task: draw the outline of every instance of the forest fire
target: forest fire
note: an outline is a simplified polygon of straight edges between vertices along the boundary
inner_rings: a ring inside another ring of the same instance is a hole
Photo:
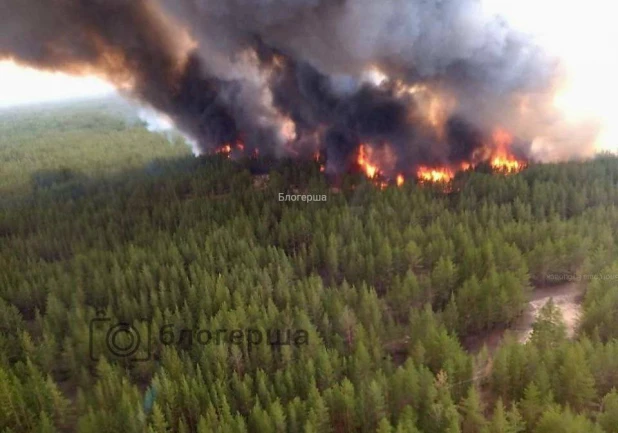
[[[245,145],[241,142],[243,141],[239,141],[234,144],[225,144],[214,149],[213,154],[226,156],[227,158],[231,158],[233,153],[243,154],[245,149]]]
[[[227,144],[216,149],[215,152],[217,154],[224,155],[228,157],[229,158],[232,151],[232,149],[231,145]]]
[[[422,166],[417,169],[417,177],[420,181],[437,183],[440,182],[449,182],[454,176],[454,172],[447,168],[430,168]]]
[[[243,156],[264,158],[270,164],[279,159],[308,159],[315,150],[321,153],[320,169],[331,176],[359,169],[376,182],[399,184],[417,178],[426,182],[448,182],[464,168],[486,164],[502,174],[521,171],[529,158],[548,160],[586,153],[597,131],[563,116],[554,102],[566,78],[551,54],[539,48],[536,43],[491,14],[471,21],[471,13],[480,12],[476,1],[445,2],[446,17],[435,16],[433,2],[413,2],[429,19],[418,23],[417,14],[401,13],[388,2],[375,3],[384,12],[377,15],[360,3],[336,2],[292,2],[294,13],[279,13],[279,2],[231,2],[215,14],[210,1],[168,0],[125,2],[45,2],[26,0],[30,6],[10,8],[11,25],[0,42],[0,58],[42,70],[94,75],[104,78],[143,106],[165,116],[166,124],[182,133],[196,154],[219,154],[232,159]],[[445,27],[454,31],[461,44],[439,43],[436,38]],[[364,25],[387,29],[396,23],[398,32],[358,32]]]
[[[597,158],[585,163],[537,166],[517,176],[531,162],[592,156],[597,127],[584,118],[602,103],[605,124],[615,117],[615,19],[608,2],[511,2],[504,0],[0,0],[0,58],[39,70],[98,76],[110,82],[129,106],[108,99],[72,105],[59,117],[52,104],[7,110],[6,77],[0,69],[0,290],[0,379],[2,432],[302,431],[307,432],[618,432],[618,364],[614,359],[618,330],[613,289],[616,272],[615,202],[618,156]],[[169,145],[130,114],[134,104],[161,114]],[[560,95],[567,71],[584,66],[590,83]],[[18,85],[18,93],[39,93],[39,86]],[[563,116],[562,106],[583,114]],[[561,65],[567,51],[577,53]]]
[[[377,165],[371,161],[371,148],[363,144],[359,146],[357,162],[359,166],[367,176],[368,178],[373,179],[377,177],[381,173]]]
[[[513,174],[521,171],[527,166],[527,162],[517,158],[510,152],[509,148],[512,141],[511,135],[504,131],[499,129],[493,135],[493,139],[492,148],[484,148],[479,150],[482,156],[475,158],[475,162],[463,162],[455,167],[432,167],[422,166],[418,167],[416,174],[418,180],[422,182],[441,183],[448,182],[452,180],[457,172],[462,172],[474,168],[481,163],[488,163],[494,171],[502,173]]]
[[[520,171],[523,169],[523,165],[519,160],[511,159],[507,156],[497,156],[492,159],[491,164],[493,168],[499,171],[504,171],[510,173],[515,173]]]
[[[324,173],[326,169],[326,166],[325,168],[323,157],[320,151],[317,151],[313,153],[313,160],[318,163],[320,171],[320,172]]]
[[[509,149],[513,140],[512,136],[508,132],[501,128],[497,128],[492,135],[494,149],[493,150],[490,164],[495,170],[510,173],[515,173],[521,171],[525,166],[525,162],[517,160],[514,156],[509,153]]]
[[[513,141],[512,135],[502,128],[495,128],[487,144],[476,149],[471,156],[469,161],[436,166],[426,165],[417,166],[415,174],[417,181],[424,183],[448,183],[455,177],[456,173],[473,169],[480,164],[488,164],[496,172],[508,174],[513,174],[521,171],[527,166],[527,162],[515,156],[511,149]],[[393,172],[388,168],[384,168],[379,157],[369,145],[361,144],[358,149],[357,164],[368,178],[374,180],[378,186],[383,187],[384,179],[389,177],[384,173]],[[399,187],[405,183],[405,175],[400,172],[390,181]]]
[[[454,179],[457,173],[476,168],[481,164],[489,165],[494,172],[509,174],[517,173],[527,167],[526,159],[516,157],[512,149],[513,141],[513,136],[503,128],[497,127],[491,134],[487,134],[477,148],[463,161],[435,165],[429,164],[408,164],[399,160],[394,147],[388,143],[374,144],[362,143],[356,146],[353,169],[361,172],[379,188],[383,189],[390,185],[403,186],[409,177],[420,183],[427,183],[448,184]],[[231,144],[225,144],[216,148],[212,154],[222,155],[228,158],[242,157],[245,153],[245,145],[241,140]],[[319,165],[320,172],[324,173],[328,164],[328,156],[319,149],[311,154],[311,159]],[[253,157],[259,156],[256,148],[252,153]]]

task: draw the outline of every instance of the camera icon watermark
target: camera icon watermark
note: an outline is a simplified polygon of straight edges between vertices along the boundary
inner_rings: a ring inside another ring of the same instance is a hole
[[[142,362],[151,360],[152,343],[151,336],[151,321],[143,319],[136,321],[132,324],[127,322],[113,322],[111,318],[106,316],[104,312],[98,311],[96,317],[90,321],[89,330],[89,355],[91,360],[97,362],[102,357],[120,359],[125,359],[134,362]]]

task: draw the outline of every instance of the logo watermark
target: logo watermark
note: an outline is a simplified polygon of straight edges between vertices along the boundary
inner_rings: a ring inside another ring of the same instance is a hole
[[[591,281],[600,280],[607,281],[618,280],[618,274],[573,274],[564,273],[560,274],[547,274],[545,279],[549,281],[560,282],[572,282]]]
[[[315,194],[290,194],[278,193],[278,200],[281,202],[308,202],[306,203],[315,202],[326,202],[329,196],[322,194],[323,195]]]
[[[164,346],[173,346],[183,350],[188,350],[196,346],[205,347],[212,345],[229,345],[246,347],[249,352],[256,346],[267,345],[274,347],[288,346],[301,347],[309,344],[309,332],[301,329],[269,329],[265,330],[252,328],[242,329],[190,329],[177,327],[172,324],[163,325],[154,332],[151,322],[143,319],[136,321],[132,324],[125,322],[113,322],[112,319],[98,313],[96,318],[90,320],[89,339],[89,354],[91,360],[98,361],[102,356],[127,359],[133,362],[145,362],[151,360],[153,347]]]

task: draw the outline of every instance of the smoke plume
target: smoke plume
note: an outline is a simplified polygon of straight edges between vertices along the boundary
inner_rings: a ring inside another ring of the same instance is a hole
[[[82,74],[94,73],[105,77],[127,94],[167,116],[205,152],[242,142],[244,151],[276,156],[304,156],[320,151],[327,157],[327,170],[338,171],[348,167],[361,143],[372,147],[390,173],[405,171],[420,165],[452,164],[472,160],[487,143],[496,127],[510,131],[520,152],[550,158],[586,153],[581,145],[593,142],[594,127],[579,127],[574,135],[552,106],[552,98],[561,76],[560,65],[525,36],[513,30],[501,18],[487,14],[478,0],[0,0],[0,56],[39,68]]]

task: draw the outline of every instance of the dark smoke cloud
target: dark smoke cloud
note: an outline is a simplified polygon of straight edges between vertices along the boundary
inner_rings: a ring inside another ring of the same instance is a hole
[[[204,142],[226,139],[236,134],[233,109],[219,99],[223,92],[234,94],[232,83],[205,74],[196,55],[187,55],[177,34],[181,32],[148,0],[0,0],[0,56],[40,68],[78,73],[98,73],[122,87],[128,86],[131,95],[166,113],[186,132]]]
[[[327,154],[330,171],[345,168],[360,143],[368,143],[379,149],[387,143],[395,149],[397,171],[421,164],[438,164],[469,159],[477,147],[485,145],[495,125],[506,127],[527,143],[540,134],[549,142],[563,126],[561,118],[547,114],[557,65],[528,39],[509,28],[502,20],[485,14],[478,0],[27,0],[0,0],[0,56],[41,68],[80,73],[100,73],[139,100],[168,115],[203,151],[242,140],[248,149],[275,156],[309,154],[320,148]],[[431,127],[423,117],[427,104],[417,93],[400,91],[400,83],[423,85],[433,94],[454,100],[442,128]],[[551,152],[573,153],[568,134],[563,133]],[[368,79],[367,70],[377,68],[392,79],[380,85]],[[532,101],[524,114],[519,104],[523,97]],[[587,131],[577,139],[589,139]]]

